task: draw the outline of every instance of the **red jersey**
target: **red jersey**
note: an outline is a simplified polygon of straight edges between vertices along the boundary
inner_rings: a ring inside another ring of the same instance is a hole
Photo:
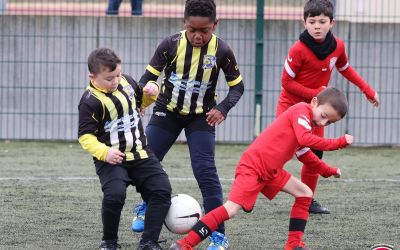
[[[314,149],[323,151],[334,150],[348,146],[344,136],[333,139],[326,139],[312,134],[312,112],[311,105],[306,103],[298,103],[287,110],[275,119],[273,123],[264,130],[254,141],[243,154],[238,165],[243,164],[256,171],[258,175],[267,178],[273,178],[274,169],[283,168],[285,163],[291,159],[298,150],[304,147],[308,147]]]
[[[372,99],[376,92],[365,82],[349,64],[345,50],[345,46],[342,40],[335,37],[337,44],[337,46],[335,50],[323,60],[318,59],[309,47],[301,41],[297,41],[290,49],[285,62],[281,80],[283,88],[280,97],[279,103],[285,104],[286,107],[290,106],[299,102],[310,102],[312,98],[316,96],[322,89],[328,85],[334,66],[347,79],[359,87],[362,92],[364,92],[368,99]]]

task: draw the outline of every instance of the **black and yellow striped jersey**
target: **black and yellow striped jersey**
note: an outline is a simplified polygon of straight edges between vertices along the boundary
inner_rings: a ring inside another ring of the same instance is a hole
[[[234,86],[242,82],[242,77],[239,71],[233,52],[225,42],[214,35],[206,45],[200,48],[191,45],[186,36],[186,31],[182,31],[164,39],[160,44],[146,69],[145,73],[140,80],[141,83],[146,83],[150,80],[156,80],[161,74],[163,70],[165,74],[162,85],[161,90],[156,102],[155,111],[163,111],[167,110],[184,115],[193,114],[198,114],[207,112],[216,105],[216,87],[220,69],[224,72],[227,83],[230,87]]]
[[[140,116],[140,107],[142,106],[143,94],[142,88],[129,76],[123,75],[118,86],[117,90],[111,93],[104,92],[96,88],[91,82],[82,96],[78,107],[79,111],[79,124],[78,133],[79,141],[84,149],[91,153],[95,159],[104,161],[109,147],[115,148],[125,153],[125,157],[124,161],[129,161],[148,158],[148,154],[147,139],[145,135]]]

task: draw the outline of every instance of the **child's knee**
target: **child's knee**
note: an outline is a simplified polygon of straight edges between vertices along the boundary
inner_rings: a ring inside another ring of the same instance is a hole
[[[303,194],[300,196],[305,197],[313,197],[313,191],[306,185],[304,185],[302,192]]]

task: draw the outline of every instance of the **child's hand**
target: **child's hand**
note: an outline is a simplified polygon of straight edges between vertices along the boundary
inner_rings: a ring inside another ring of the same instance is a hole
[[[214,108],[208,112],[206,113],[207,117],[206,120],[209,125],[212,126],[218,125],[224,121],[225,119],[224,115],[218,110]]]
[[[112,148],[111,147],[108,151],[107,155],[105,160],[107,163],[114,164],[122,163],[123,157],[124,159],[125,154],[116,149]]]
[[[378,107],[380,103],[379,97],[377,92],[376,92],[374,97],[373,98],[368,100],[369,102],[373,104],[374,107]]]
[[[336,174],[332,176],[334,176],[336,178],[340,178],[341,176],[341,172],[340,168],[337,168]]]
[[[352,135],[346,134],[345,135],[345,139],[348,145],[351,145],[354,141],[354,137]]]
[[[143,92],[150,96],[153,96],[158,95],[159,91],[159,88],[156,82],[152,81],[149,81],[143,88]]]

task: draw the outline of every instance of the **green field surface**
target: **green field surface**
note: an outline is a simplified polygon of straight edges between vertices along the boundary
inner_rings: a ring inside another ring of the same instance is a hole
[[[75,142],[50,142],[0,141],[0,158],[1,162],[0,175],[0,249],[97,249],[101,236],[101,223],[100,210],[102,195],[99,182],[96,176],[91,157]],[[305,234],[305,240],[312,249],[352,249],[356,250],[369,249],[373,244],[384,243],[391,245],[396,249],[400,249],[400,150],[396,148],[349,148],[334,152],[325,152],[324,159],[329,163],[342,169],[342,179],[321,179],[315,196],[317,200],[331,209],[332,215],[310,215]],[[225,224],[232,250],[241,249],[247,250],[260,249],[282,249],[287,236],[289,214],[293,201],[291,196],[281,193],[272,202],[260,195],[252,214],[241,213]],[[163,164],[171,179],[174,193],[187,193],[201,202],[201,196],[191,170],[187,144],[175,144],[165,158]],[[237,161],[248,145],[217,145],[216,160],[225,195],[229,190]],[[136,249],[140,235],[130,231],[132,206],[140,201],[140,196],[135,192],[133,187],[128,187],[128,194],[120,225],[119,238],[123,249]],[[167,250],[171,243],[180,237],[163,228],[160,240],[167,240],[160,245]],[[300,163],[294,159],[285,168],[295,175],[299,177]],[[197,249],[206,249],[206,241]]]

